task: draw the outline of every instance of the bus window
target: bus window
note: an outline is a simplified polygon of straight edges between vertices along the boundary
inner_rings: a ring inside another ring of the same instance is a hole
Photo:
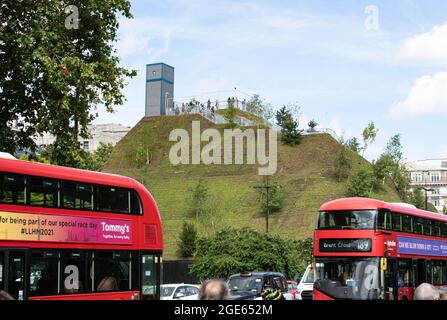
[[[58,285],[59,279],[59,269],[58,265],[59,259],[59,254],[55,252],[31,251],[30,272],[30,296],[39,296],[54,295],[59,293]]]
[[[391,213],[392,226],[392,230],[396,231],[400,231],[402,230],[401,215],[396,213]]]
[[[94,282],[96,291],[127,291],[132,289],[131,272],[132,267],[131,258],[131,252],[95,252],[94,259]]]
[[[426,260],[425,263],[425,267],[426,271],[425,276],[425,282],[432,284],[433,284],[433,265],[432,261],[428,260]]]
[[[0,290],[4,290],[4,274],[3,276],[4,268],[4,253],[0,252]]]
[[[156,299],[156,264],[155,259],[157,258],[153,255],[142,255],[142,273],[141,277],[142,281],[142,298],[146,300],[152,300]]]
[[[432,235],[435,236],[440,236],[441,234],[441,222],[437,221],[432,221]]]
[[[447,237],[447,224],[446,222],[442,222],[441,225],[441,236],[443,237]]]
[[[23,297],[25,285],[25,256],[24,252],[9,252],[8,279],[8,293],[17,300],[23,300]]]
[[[413,227],[414,233],[421,234],[423,234],[423,219],[421,218],[414,218],[414,222]]]
[[[431,235],[431,220],[427,219],[423,219],[423,234],[426,235]]]
[[[381,210],[380,212],[379,210],[377,228],[379,229],[386,230],[390,230],[391,228],[391,214],[390,212],[385,210]]]
[[[93,186],[91,185],[65,181],[62,184],[61,192],[62,202],[62,206],[65,208],[77,209],[86,210],[93,210]]]
[[[433,280],[432,284],[436,286],[442,285],[442,266],[443,262],[439,261],[434,261],[433,264]]]
[[[36,177],[30,177],[30,203],[31,205],[51,207],[58,207],[59,203],[58,198],[58,191],[59,185],[58,181],[49,179],[44,179]]]
[[[133,214],[142,214],[141,203],[140,199],[136,191],[132,190],[131,192],[130,190],[131,212]]]
[[[81,293],[86,292],[87,283],[85,279],[85,271],[86,256],[85,252],[72,251],[62,252],[61,267],[61,275],[62,293],[66,294],[75,293]]]
[[[442,261],[442,283],[443,285],[447,285],[447,261],[443,260],[445,261]]]
[[[4,203],[19,204],[25,204],[26,198],[26,194],[25,190],[26,186],[26,178],[22,176],[10,174],[0,173],[0,202]]]
[[[412,260],[410,259],[400,259],[398,262],[398,287],[409,287],[413,286],[412,279]]]
[[[130,198],[129,191],[126,189],[114,187],[104,186],[98,186],[97,199],[98,203],[97,206],[97,210],[107,212],[126,213],[130,213]]]
[[[321,230],[373,230],[375,221],[376,211],[372,210],[365,210],[361,211],[325,211],[319,212],[318,221],[318,229]]]
[[[402,215],[402,231],[405,232],[412,233],[413,231],[412,224],[412,220],[410,216],[406,215]]]

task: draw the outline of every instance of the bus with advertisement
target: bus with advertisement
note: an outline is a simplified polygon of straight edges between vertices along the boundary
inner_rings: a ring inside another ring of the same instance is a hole
[[[418,209],[410,205],[388,203],[380,200],[360,198],[346,198],[328,202],[320,207],[317,218],[317,225],[314,234],[314,258],[315,280],[313,294],[315,300],[351,299],[356,300],[412,300],[415,288],[420,284],[425,282],[440,287],[447,286],[447,216]]]
[[[42,300],[46,299],[97,300],[120,299],[159,299],[163,243],[160,214],[155,201],[149,192],[142,184],[128,177],[11,159],[0,159],[0,288],[16,299]]]

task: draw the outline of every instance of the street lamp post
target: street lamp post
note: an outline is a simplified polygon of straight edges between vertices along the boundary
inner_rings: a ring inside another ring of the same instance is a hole
[[[254,188],[259,189],[265,189],[266,191],[266,233],[268,233],[269,229],[269,192],[270,188],[281,188],[282,186],[278,184],[279,185],[270,185],[269,182],[269,176],[265,176],[265,183],[262,185],[258,185],[254,186]]]
[[[425,210],[428,210],[428,197],[427,192],[429,191],[433,191],[433,189],[424,187],[421,188],[425,191]]]

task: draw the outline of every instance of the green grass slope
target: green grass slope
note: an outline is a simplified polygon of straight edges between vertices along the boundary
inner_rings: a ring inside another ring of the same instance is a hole
[[[191,133],[191,121],[200,121],[202,131],[208,128],[215,128],[221,131],[226,127],[214,125],[197,115],[150,117],[142,119],[115,147],[106,166],[104,171],[130,176],[144,183],[156,199],[162,216],[166,259],[176,258],[178,236],[184,221],[195,221],[200,234],[209,234],[225,226],[251,227],[261,231],[265,231],[265,216],[261,210],[258,192],[254,186],[263,182],[263,178],[257,175],[257,167],[253,165],[172,165],[169,160],[169,151],[174,142],[169,142],[169,135],[172,129],[184,129]],[[341,145],[328,134],[305,136],[300,145],[292,147],[284,145],[278,140],[278,170],[272,180],[281,183],[284,196],[283,207],[281,211],[270,215],[270,232],[296,239],[300,239],[312,236],[317,210],[324,202],[346,196],[346,180],[340,183],[332,177],[331,169],[334,156]],[[208,187],[210,200],[215,208],[215,213],[210,217],[197,220],[187,214],[189,190],[195,186],[201,177]],[[138,168],[135,159],[136,149],[141,146],[150,153],[150,164]],[[363,167],[370,167],[370,163],[351,151],[350,156],[353,161],[353,172]],[[398,195],[386,185],[384,192],[373,196],[388,201],[400,201]]]

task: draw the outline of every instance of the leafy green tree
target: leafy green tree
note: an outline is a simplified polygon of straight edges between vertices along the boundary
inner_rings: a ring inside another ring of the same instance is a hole
[[[212,236],[206,237],[199,237],[196,243],[196,249],[190,271],[201,279],[227,277],[232,274],[247,271],[274,271],[281,272],[287,277],[291,278],[303,271],[303,266],[310,260],[309,249],[303,250],[305,246],[312,243],[308,241],[303,243],[279,237],[261,233],[247,228],[243,229],[226,228]]]
[[[421,188],[419,187],[415,187],[410,193],[409,198],[410,202],[418,208],[421,209],[425,209],[425,197]]]
[[[193,189],[189,189],[189,198],[188,200],[189,206],[188,210],[189,216],[194,217],[197,219],[206,217],[211,213],[211,209],[209,199],[209,191],[207,186],[203,179],[201,178]]]
[[[281,210],[283,206],[283,200],[284,196],[283,195],[281,186],[277,183],[272,183],[270,188],[266,189],[267,188],[258,188],[260,202],[263,212],[267,212],[267,203],[266,199],[267,197],[267,193],[268,191],[269,201],[268,207],[269,209],[269,213],[272,213],[277,212]]]
[[[299,124],[297,120],[295,120],[292,109],[291,107],[287,108],[283,106],[284,107],[277,111],[276,116],[277,123],[281,128],[281,141],[288,145],[299,145],[302,139],[302,134],[303,130],[298,129]]]
[[[366,197],[366,198],[370,197],[372,190],[374,186],[375,178],[373,172],[369,170],[365,169],[361,169],[349,177],[348,182],[348,187],[347,185],[348,196],[355,197]]]
[[[123,105],[124,99],[123,90],[126,78],[135,76],[136,72],[119,67],[119,61],[114,44],[117,40],[118,20],[121,16],[132,18],[129,0],[80,0],[75,2],[77,11],[68,14],[66,10],[68,5],[66,1],[43,1],[22,0],[3,2],[0,6],[0,121],[0,149],[11,152],[18,148],[29,148],[33,151],[36,147],[31,137],[48,131],[56,136],[52,154],[52,162],[60,165],[79,166],[83,156],[78,144],[78,136],[88,138],[87,126],[97,115],[95,109],[97,105],[104,105],[107,111],[112,112],[114,106]],[[15,122],[16,128],[12,128]]]
[[[363,150],[363,155],[369,145],[374,142],[377,136],[377,134],[379,130],[375,125],[374,122],[370,122],[367,127],[363,130],[362,135],[364,146],[362,150]]]
[[[196,246],[196,242],[198,235],[196,226],[192,223],[184,222],[182,228],[182,230],[179,236],[178,247],[178,253],[180,257],[184,258],[188,258],[193,256]]]
[[[229,125],[229,127],[233,129],[237,127],[238,127],[237,118],[237,109],[234,104],[234,100],[230,99],[227,107],[227,109],[222,110],[224,118],[228,121]]]
[[[271,105],[263,100],[260,95],[256,94],[254,94],[247,103],[247,111],[257,116],[260,120],[261,121],[257,124],[263,125],[261,124],[266,124],[274,115],[273,109]]]
[[[101,142],[96,150],[92,153],[86,153],[88,154],[86,162],[85,169],[91,170],[94,171],[102,171],[110,156],[114,148],[113,144],[107,143],[103,143]]]
[[[362,149],[360,143],[356,137],[354,137],[350,139],[345,143],[346,147],[355,152],[358,154],[360,154],[360,152]]]
[[[411,182],[410,179],[410,175],[402,160],[403,159],[402,146],[400,140],[400,135],[394,135],[387,144],[386,150],[379,158],[378,160],[373,163],[373,169],[376,180],[375,189],[380,190],[387,180],[391,183],[403,201],[407,201],[411,198],[410,189]]]
[[[138,146],[135,152],[135,161],[137,168],[140,168],[147,164],[147,151],[145,147],[141,145],[139,146]]]
[[[309,127],[311,132],[315,131],[315,128],[319,125],[315,120],[311,120],[308,124]]]
[[[334,178],[337,178],[338,182],[340,182],[347,178],[349,176],[352,166],[352,160],[349,156],[349,154],[347,148],[343,146],[343,147],[339,148],[333,160],[333,168],[332,166]]]

